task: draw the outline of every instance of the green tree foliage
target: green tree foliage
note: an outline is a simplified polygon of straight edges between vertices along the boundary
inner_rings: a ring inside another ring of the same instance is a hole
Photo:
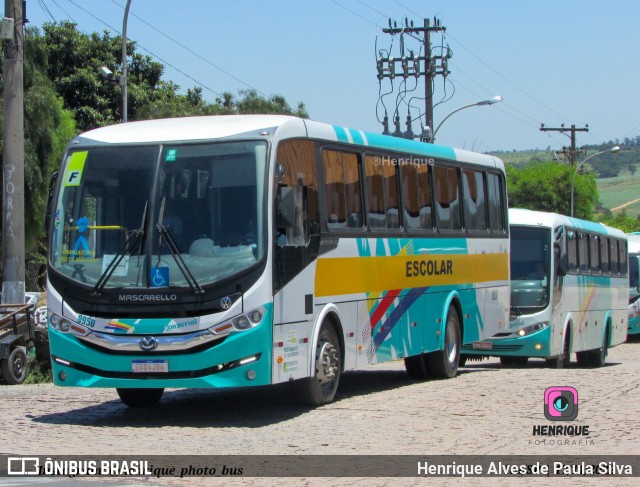
[[[634,218],[628,216],[624,210],[613,214],[610,213],[600,216],[599,221],[605,224],[619,229],[625,232],[625,233],[640,232],[640,217]]]
[[[59,165],[64,148],[69,140],[77,134],[72,113],[64,109],[62,100],[58,97],[54,88],[47,76],[47,57],[45,44],[36,29],[27,28],[25,33],[24,48],[24,125],[25,143],[24,150],[25,192],[25,246],[27,252],[35,250],[37,241],[43,234],[44,207],[48,194],[48,186],[49,178]]]
[[[516,208],[525,208],[569,215],[571,204],[571,184],[575,169],[569,165],[553,162],[542,162],[530,164],[520,168],[511,165],[507,166],[509,206]],[[595,176],[591,172],[579,173],[575,177],[574,196],[574,216],[585,219],[592,219],[595,206],[598,198]]]
[[[108,33],[87,35],[77,31],[75,24],[67,22],[45,24],[43,30],[48,52],[49,76],[68,109],[73,110],[80,131],[115,123],[122,119],[122,94],[120,85],[101,76],[100,68],[105,65],[116,75],[122,71],[121,58],[121,36],[110,37]],[[201,88],[195,87],[187,90],[186,94],[179,93],[180,86],[172,82],[161,80],[165,66],[136,51],[136,42],[127,42],[127,63],[128,121],[198,115],[265,113],[282,114],[308,117],[304,104],[300,103],[294,110],[283,97],[277,94],[265,99],[254,90],[239,91],[239,98],[230,93],[224,93],[211,104],[203,99]]]

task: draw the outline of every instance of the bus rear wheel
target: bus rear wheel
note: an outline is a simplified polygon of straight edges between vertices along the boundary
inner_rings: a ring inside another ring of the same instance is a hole
[[[342,363],[340,346],[334,326],[330,324],[323,324],[318,337],[318,343],[316,348],[314,374],[312,377],[295,381],[294,384],[296,394],[301,401],[306,404],[314,407],[329,403],[334,399],[340,379]]]
[[[433,378],[440,379],[452,378],[456,376],[460,357],[461,342],[460,319],[457,310],[452,306],[448,310],[444,341],[444,349],[426,354],[425,357],[426,365],[429,373]]]
[[[164,390],[163,388],[143,388],[139,389],[121,388],[117,388],[116,390],[122,402],[130,407],[140,407],[142,408],[154,406],[159,402],[163,394]]]

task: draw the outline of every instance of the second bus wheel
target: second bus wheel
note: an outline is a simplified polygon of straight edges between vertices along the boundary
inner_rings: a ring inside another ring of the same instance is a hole
[[[156,405],[160,400],[163,394],[164,390],[163,388],[151,388],[147,389],[143,388],[139,389],[121,388],[116,388],[117,392],[123,403],[130,407],[150,407]]]
[[[340,345],[333,325],[329,323],[324,323],[321,328],[316,349],[315,358],[314,376],[296,381],[293,384],[296,390],[296,394],[301,401],[306,404],[312,406],[318,406],[329,403],[334,399],[340,379],[342,363]]]
[[[448,310],[444,341],[444,349],[427,354],[425,358],[430,376],[437,379],[444,379],[456,377],[460,356],[461,342],[460,319],[456,308],[452,306]]]

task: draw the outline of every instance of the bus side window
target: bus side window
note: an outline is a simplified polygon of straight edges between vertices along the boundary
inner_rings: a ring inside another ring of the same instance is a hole
[[[328,225],[329,229],[354,228],[363,228],[362,207],[362,197],[360,187],[360,169],[359,156],[353,153],[330,150],[323,150],[323,157],[325,195]]]
[[[484,184],[483,174],[480,171],[466,170],[463,173],[464,209],[465,225],[468,230],[486,230],[487,226]]]
[[[489,223],[490,229],[494,232],[505,232],[505,213],[506,203],[503,198],[503,185],[500,176],[497,174],[488,173],[487,176],[488,201],[489,207]]]
[[[319,215],[317,175],[315,161],[315,148],[313,142],[306,140],[291,140],[282,142],[279,147],[277,161],[279,166],[276,179],[278,200],[277,205],[279,213],[276,241],[279,245],[298,246],[305,246],[309,241],[310,234],[319,234]]]
[[[601,269],[603,274],[610,274],[609,259],[609,239],[606,237],[601,237],[600,249],[601,255]]]
[[[458,182],[458,173],[456,168],[437,166],[435,169],[435,197],[437,221],[437,226],[439,230],[462,230],[462,224],[460,202],[460,194]]]
[[[578,249],[577,236],[576,232],[572,230],[568,230],[566,239],[568,262],[568,272],[576,272],[578,268]]]

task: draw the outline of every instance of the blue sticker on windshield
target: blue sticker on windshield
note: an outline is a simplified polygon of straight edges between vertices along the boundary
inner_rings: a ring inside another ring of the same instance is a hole
[[[77,222],[77,230],[78,234],[73,250],[71,254],[72,259],[77,253],[84,257],[89,257],[91,254],[85,234],[89,228],[89,220],[85,217],[80,217]]]
[[[169,285],[169,267],[151,267],[151,274],[150,279],[151,283],[151,287],[165,287]]]

